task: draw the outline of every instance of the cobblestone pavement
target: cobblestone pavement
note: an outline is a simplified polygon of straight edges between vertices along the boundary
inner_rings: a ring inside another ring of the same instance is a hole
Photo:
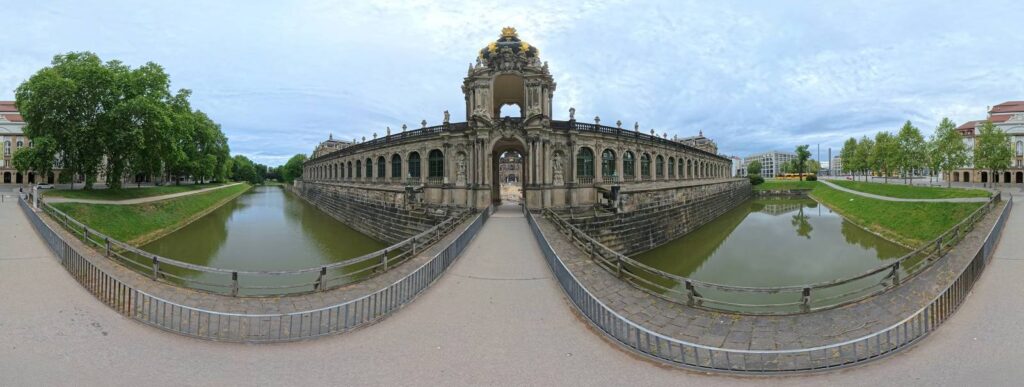
[[[1006,245],[1005,237],[996,252],[997,259],[963,309],[921,344],[885,360],[832,373],[778,378],[742,378],[704,374],[660,366],[622,351],[578,319],[550,274],[522,218],[492,219],[445,276],[410,305],[377,325],[346,334],[301,342],[267,345],[219,343],[186,338],[139,324],[114,313],[73,281],[35,234],[15,204],[0,204],[0,216],[6,227],[0,238],[0,342],[0,385],[101,385],[105,386],[254,385],[346,384],[353,385],[646,385],[758,386],[771,385],[801,386],[850,385],[907,386],[1017,385],[1024,372],[1017,364],[1024,353],[1018,321],[1024,317],[1024,304],[1015,298],[1024,291],[1024,266],[1020,243]],[[1024,218],[1014,211],[1006,233],[1024,232]]]
[[[219,186],[170,194],[131,199],[117,200],[83,199],[76,198],[54,197],[45,196],[46,202],[51,203],[72,202],[76,203],[126,205],[146,203],[202,193],[214,190],[230,187],[242,183],[233,183]]]
[[[834,309],[793,316],[753,316],[707,311],[668,301],[645,292],[616,277],[596,264],[551,222],[545,219],[537,220],[553,248],[583,285],[612,309],[639,324],[662,334],[694,343],[722,348],[763,350],[808,348],[836,343],[865,336],[891,326],[923,307],[942,291],[969,262],[975,254],[1003,207],[999,206],[990,212],[961,243],[927,269],[895,289],[857,303]]]
[[[990,199],[981,197],[961,198],[922,199],[896,198],[858,191],[837,185],[824,179],[818,180],[831,188],[856,195],[879,200],[898,202],[941,202],[964,203],[971,203],[975,202],[982,203],[986,202]]]

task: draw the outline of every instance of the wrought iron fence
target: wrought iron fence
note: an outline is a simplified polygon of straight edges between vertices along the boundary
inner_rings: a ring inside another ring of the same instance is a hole
[[[925,306],[901,321],[877,332],[855,339],[833,344],[803,349],[779,350],[748,350],[719,348],[692,343],[656,333],[624,317],[608,307],[582,285],[552,248],[530,212],[526,211],[528,222],[559,284],[577,309],[589,322],[606,335],[626,347],[658,360],[686,367],[709,371],[756,374],[801,372],[832,369],[849,366],[880,358],[896,352],[919,341],[943,323],[960,307],[989,262],[1013,204],[1011,197],[986,237],[982,246],[970,262],[951,284]]]
[[[113,238],[89,227],[49,204],[40,200],[40,208],[69,232],[88,246],[96,249],[107,257],[157,281],[163,281],[198,290],[230,296],[272,296],[324,291],[364,280],[389,270],[415,256],[426,247],[442,239],[465,218],[458,216],[451,216],[427,230],[380,250],[344,261],[308,268],[293,270],[270,271],[233,270],[193,264],[159,256]]]
[[[544,215],[549,219],[599,266],[640,289],[669,301],[712,310],[766,315],[803,313],[833,308],[859,301],[890,289],[918,274],[948,252],[973,229],[974,225],[999,203],[1002,194],[997,193],[987,202],[937,238],[919,247],[890,263],[871,269],[850,277],[823,282],[793,286],[753,287],[718,284],[672,274],[647,265],[609,248],[549,209],[544,211]]]
[[[21,200],[20,205],[34,227],[72,277],[99,300],[124,316],[154,327],[180,334],[208,340],[263,343],[300,340],[349,331],[382,319],[410,302],[442,275],[475,236],[489,217],[491,208],[485,209],[446,247],[418,268],[387,287],[363,297],[328,307],[292,313],[266,314],[225,313],[186,306],[158,297],[132,287],[98,268],[40,218],[25,200]]]

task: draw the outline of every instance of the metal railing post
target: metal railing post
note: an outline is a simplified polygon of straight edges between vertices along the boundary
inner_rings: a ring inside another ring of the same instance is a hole
[[[895,261],[892,267],[891,275],[893,279],[893,286],[895,286],[899,284],[900,283],[899,274],[900,265],[900,261]]]
[[[389,250],[385,249],[382,256],[382,263],[383,271],[387,272],[388,268],[389,260],[388,255],[388,251]]]
[[[692,307],[695,303],[695,291],[694,286],[691,280],[685,280],[685,287],[687,291],[687,305]]]
[[[802,312],[809,312],[810,308],[811,294],[811,287],[804,287],[802,291],[802,295],[801,308]]]
[[[236,271],[232,273],[232,279],[231,296],[234,296],[233,297],[238,295],[239,288],[238,277],[238,272]]]
[[[153,280],[157,280],[159,276],[159,269],[160,271],[159,265],[158,256],[154,255],[152,257],[152,278]]]
[[[110,241],[109,237],[106,237],[104,238],[105,242],[105,255],[108,259],[110,256],[110,250],[111,252],[110,245]]]
[[[314,290],[324,291],[326,289],[323,285],[323,281],[326,274],[327,267],[321,267],[317,280],[314,287]]]

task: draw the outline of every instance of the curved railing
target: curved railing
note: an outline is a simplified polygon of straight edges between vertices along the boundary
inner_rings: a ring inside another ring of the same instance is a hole
[[[718,284],[672,274],[647,265],[607,247],[557,214],[548,209],[543,212],[563,233],[569,237],[601,267],[638,288],[669,301],[707,309],[727,312],[764,315],[804,313],[838,307],[859,301],[890,289],[915,276],[947,253],[1000,201],[1001,193],[996,193],[990,200],[938,237],[891,262],[849,277],[830,281],[800,285],[768,287],[753,287]]]
[[[970,262],[955,278],[953,282],[925,306],[901,321],[875,333],[851,340],[813,348],[784,350],[748,350],[719,348],[692,343],[656,333],[634,322],[612,310],[582,285],[552,248],[530,212],[525,212],[528,222],[558,282],[577,309],[599,330],[622,345],[652,358],[673,364],[702,370],[739,373],[780,373],[822,370],[850,366],[886,356],[914,344],[934,330],[951,316],[964,301],[990,260],[1013,204],[1011,197],[986,237],[982,246]]]
[[[107,257],[149,277],[154,280],[165,281],[197,290],[232,296],[271,296],[323,291],[354,283],[384,272],[413,257],[424,248],[440,240],[462,221],[462,217],[453,216],[418,234],[380,250],[344,261],[296,270],[268,271],[235,270],[199,265],[159,256],[110,237],[73,218],[49,204],[41,201],[40,208],[88,246],[96,248]]]
[[[428,261],[410,273],[383,289],[359,298],[332,306],[293,313],[261,314],[226,313],[185,306],[136,289],[112,276],[93,264],[40,218],[23,199],[19,204],[34,227],[71,276],[99,300],[124,316],[148,325],[179,334],[208,340],[259,343],[293,341],[346,332],[378,321],[409,303],[443,274],[476,235],[490,215],[490,207],[478,214],[472,223],[460,232],[459,236]]]

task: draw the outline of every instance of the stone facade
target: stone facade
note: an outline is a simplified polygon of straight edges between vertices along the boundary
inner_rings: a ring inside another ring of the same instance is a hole
[[[40,178],[34,170],[23,174],[16,170],[13,164],[13,155],[19,149],[32,146],[32,142],[24,132],[25,122],[15,106],[14,101],[0,101],[0,144],[4,148],[0,164],[0,184],[16,184],[23,185],[45,183],[56,183],[61,173],[61,169],[55,169],[45,178]]]
[[[645,189],[621,192],[624,211],[616,213],[562,213],[568,221],[608,247],[622,254],[629,255],[652,249],[686,234],[713,220],[751,197],[752,191],[748,179],[726,179],[721,181],[670,187],[652,187]]]
[[[1013,152],[1010,169],[1006,171],[1001,171],[989,177],[990,171],[976,169],[973,165],[966,165],[944,177],[954,182],[994,183],[1003,183],[1024,184],[1024,101],[1008,101],[990,108],[986,120],[969,121],[957,128],[961,134],[967,147],[973,152],[976,133],[986,121],[990,121],[997,127],[1003,130],[1008,134],[1010,139],[1009,144]]]
[[[523,155],[522,182],[526,204],[531,208],[592,206],[599,201],[599,190],[616,185],[626,186],[648,182],[687,181],[723,178],[730,174],[732,161],[707,150],[715,144],[704,137],[691,139],[697,146],[640,131],[637,123],[632,129],[601,125],[599,116],[591,124],[576,121],[574,109],[570,109],[568,120],[553,120],[552,101],[556,85],[546,63],[541,62],[536,48],[519,39],[514,29],[506,28],[499,39],[481,50],[475,65],[470,65],[462,87],[465,99],[466,122],[450,122],[447,111],[441,125],[410,130],[391,133],[323,154],[315,154],[304,166],[303,180],[344,183],[366,187],[389,187],[403,189],[407,186],[431,205],[482,208],[500,200],[498,157],[509,150]],[[499,117],[502,105],[517,105],[522,113],[519,117]]]

